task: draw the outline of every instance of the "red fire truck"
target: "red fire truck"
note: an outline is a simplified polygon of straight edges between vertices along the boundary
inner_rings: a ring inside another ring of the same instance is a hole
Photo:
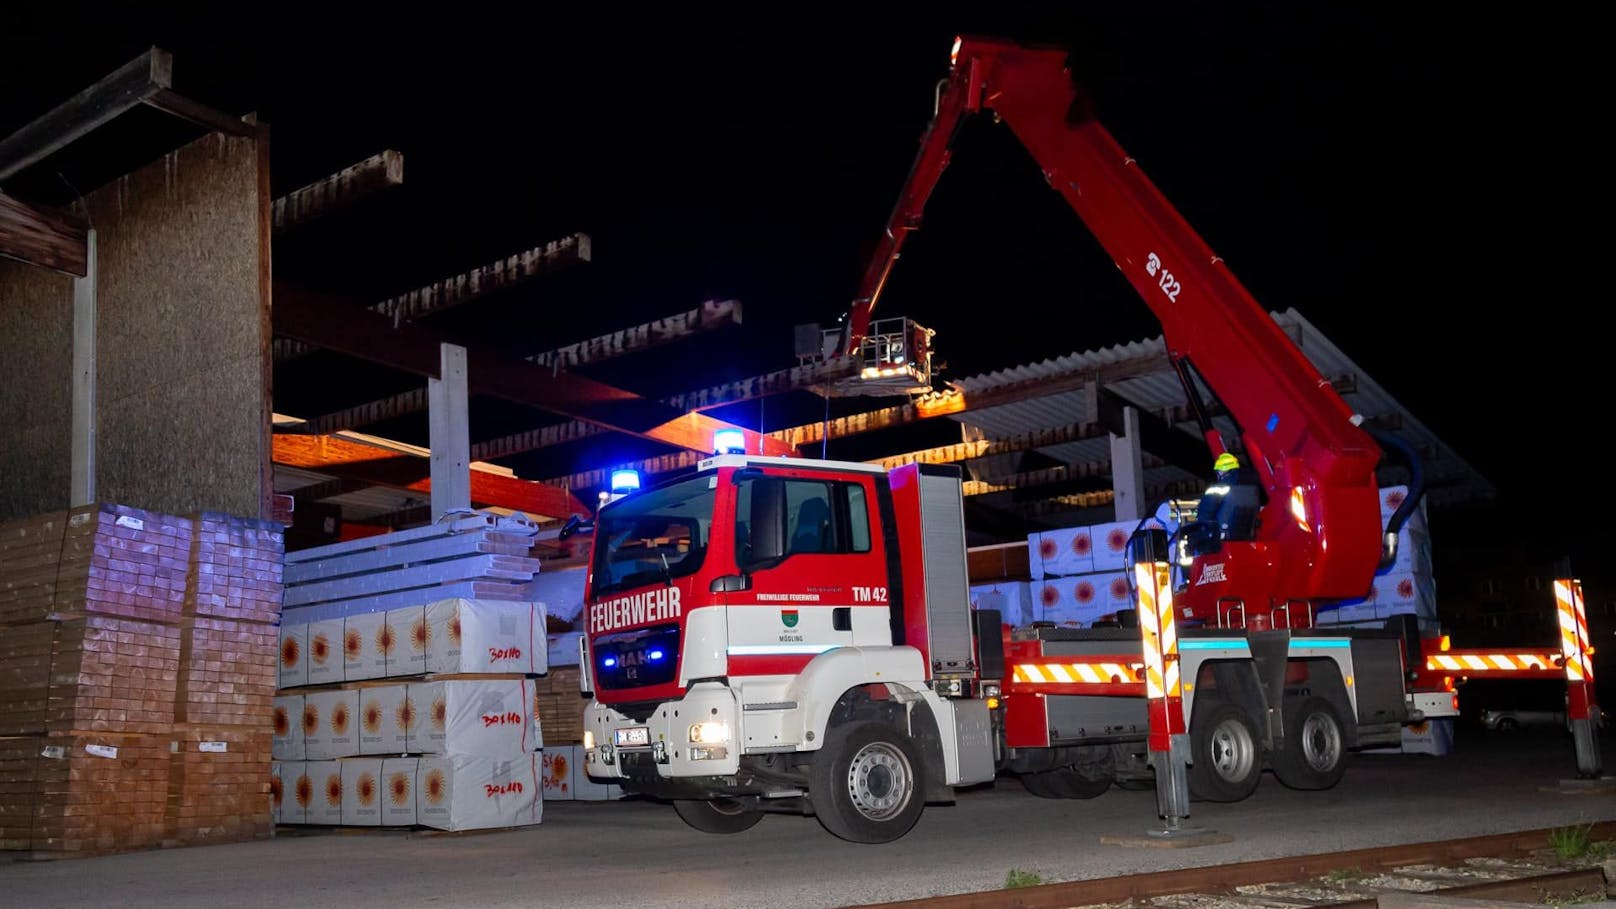
[[[1251,794],[1268,768],[1285,786],[1321,790],[1339,781],[1350,749],[1400,743],[1402,724],[1455,713],[1452,691],[1413,689],[1426,645],[1415,630],[1349,630],[1315,626],[1318,607],[1366,594],[1376,570],[1394,556],[1398,528],[1419,501],[1419,470],[1404,506],[1382,527],[1375,471],[1388,441],[1376,438],[1096,120],[1069,79],[1064,53],[989,39],[960,39],[931,127],[847,321],[845,351],[858,350],[883,283],[948,159],[948,145],[962,118],[989,110],[1015,133],[1162,322],[1167,349],[1212,455],[1232,451],[1254,469],[1263,502],[1249,538],[1228,539],[1195,521],[1173,536],[1142,528],[1130,545],[1134,560],[1168,583],[1139,595],[1168,608],[1166,631],[1149,614],[1156,641],[1177,631],[1168,702],[1158,699],[1139,627],[1005,629],[997,613],[971,609],[960,472],[952,466],[913,465],[889,471],[870,464],[718,453],[687,475],[605,504],[595,517],[582,658],[588,774],[671,802],[688,824],[716,834],[744,831],[769,810],[813,814],[831,833],[856,842],[886,842],[906,834],[928,802],[950,802],[955,790],[1015,772],[1037,796],[1096,797],[1118,780],[1149,778],[1140,756],[1172,753],[1188,767],[1188,792],[1199,799],[1233,801]],[[1210,417],[1216,411],[1239,429],[1227,438]]]

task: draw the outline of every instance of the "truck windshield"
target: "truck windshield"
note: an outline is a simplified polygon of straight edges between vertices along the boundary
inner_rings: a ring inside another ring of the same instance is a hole
[[[671,584],[673,579],[698,570],[706,553],[716,493],[716,475],[706,474],[629,496],[602,508],[596,521],[593,590],[596,596],[655,583]]]

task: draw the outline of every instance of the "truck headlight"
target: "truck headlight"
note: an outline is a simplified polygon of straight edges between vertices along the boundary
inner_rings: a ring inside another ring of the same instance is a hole
[[[730,737],[730,732],[726,723],[717,721],[710,721],[691,725],[689,731],[689,741],[695,743],[714,744],[728,742]]]
[[[583,733],[583,748],[587,751],[594,749],[594,739],[592,730],[585,730]]]

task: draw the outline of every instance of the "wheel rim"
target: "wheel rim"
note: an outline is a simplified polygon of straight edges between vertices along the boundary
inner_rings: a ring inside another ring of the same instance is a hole
[[[1301,732],[1302,755],[1309,767],[1316,771],[1330,771],[1340,759],[1342,752],[1341,732],[1337,725],[1328,717],[1319,713],[1312,713],[1304,722]]]
[[[1255,763],[1255,744],[1245,726],[1239,722],[1231,719],[1219,724],[1213,731],[1209,741],[1211,762],[1219,777],[1232,782],[1246,779]]]
[[[865,746],[854,755],[849,766],[847,784],[852,803],[861,815],[873,820],[886,820],[901,813],[910,800],[913,786],[912,771],[906,756],[898,749],[886,743],[877,742]]]
[[[748,809],[738,800],[727,798],[710,799],[707,805],[716,813],[728,816],[737,816],[746,814]]]

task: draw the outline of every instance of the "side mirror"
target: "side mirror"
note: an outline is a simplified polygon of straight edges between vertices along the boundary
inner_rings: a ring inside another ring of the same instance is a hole
[[[576,534],[583,533],[592,533],[595,527],[593,520],[585,520],[575,514],[568,517],[558,534],[558,539],[564,540]]]

